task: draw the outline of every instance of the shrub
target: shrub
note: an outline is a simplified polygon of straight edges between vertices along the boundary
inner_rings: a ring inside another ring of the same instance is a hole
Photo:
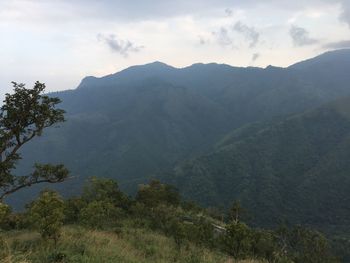
[[[136,200],[139,202],[144,204],[149,207],[155,207],[160,204],[164,204],[176,206],[180,205],[180,196],[176,188],[170,185],[163,184],[156,180],[152,180],[148,185],[140,185],[137,193]]]
[[[11,212],[11,210],[9,206],[1,202],[0,203],[0,228],[4,228],[1,226],[4,224]]]
[[[33,202],[30,207],[30,218],[33,226],[40,232],[41,236],[45,239],[53,239],[56,243],[60,235],[60,230],[63,224],[64,216],[64,203],[62,199],[57,192],[51,191],[43,191],[40,195],[38,199]]]
[[[130,206],[130,201],[128,197],[120,190],[118,184],[115,180],[102,178],[92,177],[84,187],[82,196],[82,200],[86,201],[88,203],[95,201],[101,201],[112,204],[117,207],[123,208],[124,210],[128,210]]]
[[[236,259],[245,259],[251,256],[252,246],[252,232],[250,228],[246,224],[237,222],[233,222],[227,226],[225,235],[223,237],[223,247],[225,251]]]
[[[69,224],[78,222],[79,218],[80,211],[86,206],[86,202],[81,199],[83,198],[70,198],[65,201],[65,207],[64,211],[65,217],[65,223]]]
[[[100,229],[109,226],[113,226],[122,215],[122,212],[120,208],[115,207],[112,203],[108,202],[100,201],[94,201],[89,203],[86,207],[81,210],[79,218],[81,223],[86,226],[91,228]]]

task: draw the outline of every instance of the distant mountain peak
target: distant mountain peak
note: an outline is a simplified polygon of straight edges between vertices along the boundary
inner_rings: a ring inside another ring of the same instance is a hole
[[[163,62],[159,61],[153,61],[155,62],[148,63],[143,66],[145,66],[149,65],[154,66],[158,66],[169,67],[173,67]]]
[[[92,83],[96,83],[97,82],[99,78],[92,76],[87,76],[83,78],[77,88],[78,89],[80,89],[88,86]]]
[[[350,59],[350,49],[337,49],[339,50],[328,51],[317,56],[300,62],[294,64],[288,67],[288,68],[297,69],[304,69],[312,67],[319,66],[324,67],[325,65],[323,64],[330,64],[328,63],[338,64],[342,62],[344,62],[349,63]]]

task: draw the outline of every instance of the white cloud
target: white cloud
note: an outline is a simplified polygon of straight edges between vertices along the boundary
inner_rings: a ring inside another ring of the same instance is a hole
[[[229,31],[230,30],[224,27],[221,27],[218,31],[214,31],[213,34],[213,35],[216,39],[219,45],[224,46],[232,46],[233,44],[233,40],[231,35]]]
[[[260,37],[260,33],[253,27],[250,27],[244,24],[240,21],[237,21],[233,27],[233,30],[237,32],[242,33],[249,42],[249,47],[251,48],[255,47],[258,42]]]
[[[140,52],[139,51],[145,47],[141,46],[138,46],[131,42],[132,41],[117,38],[117,36],[113,34],[108,35],[106,36],[102,34],[98,34],[97,37],[98,40],[103,42],[107,44],[111,50],[120,54],[124,57],[128,57],[130,53]]]
[[[259,53],[254,53],[252,56],[252,62],[254,62],[262,55]]]

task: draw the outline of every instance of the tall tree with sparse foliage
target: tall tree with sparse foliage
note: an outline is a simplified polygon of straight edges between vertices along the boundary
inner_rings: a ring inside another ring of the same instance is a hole
[[[7,196],[25,187],[44,182],[49,183],[54,183],[61,182],[68,177],[68,170],[62,165],[42,165],[36,164],[35,169],[33,173],[25,176],[17,176],[12,172],[16,167],[17,163],[21,158],[19,151],[21,147],[36,137],[41,135],[44,129],[60,122],[64,122],[64,111],[55,107],[60,103],[60,99],[43,95],[45,88],[45,83],[36,82],[33,88],[26,88],[24,84],[20,84],[13,82],[14,90],[14,94],[6,94],[2,105],[0,109],[0,202]]]

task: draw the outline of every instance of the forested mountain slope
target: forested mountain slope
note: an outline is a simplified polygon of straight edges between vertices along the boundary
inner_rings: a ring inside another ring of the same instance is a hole
[[[228,205],[234,200],[240,200],[248,210],[252,221],[260,225],[272,225],[284,220],[294,223],[310,224],[314,226],[327,227],[334,225],[348,225],[350,221],[350,199],[349,195],[350,183],[350,98],[346,98],[314,110],[290,117],[282,121],[270,123],[258,123],[236,130],[227,136],[217,145],[217,149],[211,153],[187,162],[175,169],[175,175],[171,179],[188,198],[196,200],[207,205],[215,206],[224,204]]]

